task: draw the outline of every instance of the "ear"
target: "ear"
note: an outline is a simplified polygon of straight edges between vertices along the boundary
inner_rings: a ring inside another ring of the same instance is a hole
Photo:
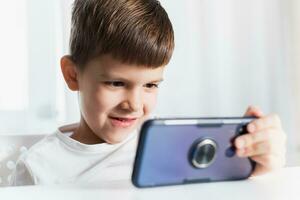
[[[67,83],[68,87],[73,91],[77,91],[79,90],[78,77],[78,70],[76,67],[76,65],[72,60],[70,56],[63,56],[61,59],[60,64],[61,66],[61,70],[66,83]]]

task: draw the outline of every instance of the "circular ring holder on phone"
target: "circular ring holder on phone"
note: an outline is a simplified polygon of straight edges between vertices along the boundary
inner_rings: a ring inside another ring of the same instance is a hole
[[[216,156],[217,149],[217,145],[215,141],[211,139],[207,138],[199,140],[192,146],[191,150],[190,161],[192,165],[196,168],[206,168],[211,165],[214,161]]]

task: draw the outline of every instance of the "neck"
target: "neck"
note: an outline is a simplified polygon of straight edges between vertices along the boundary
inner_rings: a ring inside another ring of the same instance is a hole
[[[74,132],[71,136],[71,138],[84,144],[90,144],[88,145],[95,144],[103,143],[106,141],[104,141],[95,134],[90,128],[85,121],[83,117],[81,117],[79,125],[74,131]]]

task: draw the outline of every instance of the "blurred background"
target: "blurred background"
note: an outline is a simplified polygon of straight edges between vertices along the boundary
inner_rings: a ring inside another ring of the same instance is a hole
[[[300,120],[300,0],[184,0],[160,0],[168,13],[174,27],[176,44],[174,55],[166,70],[165,80],[161,87],[158,106],[154,114],[160,116],[242,116],[249,105],[257,105],[266,113],[278,113],[281,117],[284,129],[288,136],[288,165],[300,165],[300,134],[299,129]],[[0,56],[1,60],[0,71],[0,134],[48,134],[54,131],[60,125],[78,121],[79,115],[76,93],[70,92],[63,81],[59,64],[60,57],[68,53],[68,46],[72,0],[0,0],[1,5],[0,10]]]

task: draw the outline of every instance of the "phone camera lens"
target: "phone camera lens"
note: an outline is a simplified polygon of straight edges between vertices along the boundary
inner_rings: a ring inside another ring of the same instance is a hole
[[[216,156],[217,146],[217,145],[213,140],[209,139],[204,139],[194,145],[193,148],[192,155],[192,159],[191,161],[193,166],[197,168],[206,168],[212,164]]]
[[[232,145],[231,147],[227,148],[225,152],[225,155],[228,157],[233,157],[235,154],[235,149]]]

